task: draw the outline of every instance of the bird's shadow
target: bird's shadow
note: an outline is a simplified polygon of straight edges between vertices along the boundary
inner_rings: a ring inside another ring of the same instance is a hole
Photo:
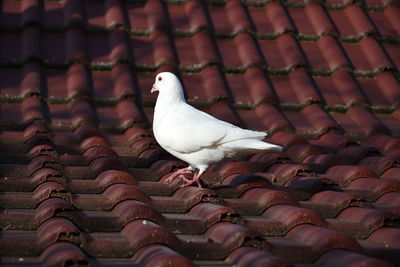
[[[226,184],[205,184],[202,180],[202,184],[206,186],[208,188],[217,191],[228,191],[232,190],[237,191],[242,191],[241,188],[246,187],[246,188],[251,187],[263,187],[270,188],[273,186],[272,185],[268,180],[263,177],[257,175],[251,174],[240,174],[236,176],[228,183]]]

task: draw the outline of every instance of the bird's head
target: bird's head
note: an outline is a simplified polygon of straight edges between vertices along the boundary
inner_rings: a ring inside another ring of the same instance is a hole
[[[184,98],[182,86],[179,80],[173,73],[167,72],[162,72],[158,74],[157,74],[156,78],[151,90],[151,93],[157,91],[162,95],[169,98],[172,97],[173,99],[180,100],[184,100]]]

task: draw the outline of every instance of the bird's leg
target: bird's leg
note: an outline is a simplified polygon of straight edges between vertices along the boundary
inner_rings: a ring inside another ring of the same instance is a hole
[[[171,182],[174,178],[178,177],[187,173],[192,173],[193,169],[190,165],[189,167],[180,169],[176,171],[168,177],[165,181],[166,182]],[[184,177],[183,175],[184,179],[187,179]]]
[[[204,170],[199,170],[199,172],[191,179],[184,178],[182,179],[186,182],[180,187],[185,187],[191,185],[195,183],[197,183],[198,187],[202,187],[200,182],[200,178],[201,176],[204,172]]]

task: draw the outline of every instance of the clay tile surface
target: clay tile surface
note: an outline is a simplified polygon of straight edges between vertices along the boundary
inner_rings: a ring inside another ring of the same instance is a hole
[[[258,1],[248,0],[150,0],[146,1],[100,0],[93,1],[53,0],[3,0],[0,9],[0,227],[0,263],[6,266],[359,266],[400,266],[400,7],[395,0]],[[281,153],[264,152],[213,164],[202,177],[203,189],[193,186],[180,188],[182,181],[165,182],[171,172],[188,165],[171,156],[157,144],[152,131],[153,113],[157,95],[149,93],[156,74],[163,71],[175,72],[181,80],[186,98],[190,104],[218,118],[239,126],[269,133],[266,140],[284,146]]]

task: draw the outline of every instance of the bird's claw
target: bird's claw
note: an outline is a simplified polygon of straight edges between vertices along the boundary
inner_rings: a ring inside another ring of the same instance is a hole
[[[175,177],[175,175],[171,174],[173,175],[170,175],[167,179],[166,178],[164,182],[167,183],[173,182],[172,181]],[[179,174],[178,178],[180,176]]]
[[[187,173],[192,173],[192,170],[188,168],[184,168],[186,169],[180,169],[171,174],[171,175],[163,182],[168,183],[172,182],[172,180],[178,177],[179,178],[180,178],[184,179],[189,180],[183,175]]]
[[[190,180],[186,178],[183,174],[180,174],[176,176],[172,176],[172,175],[169,177],[163,182],[168,183],[172,182],[173,179],[178,178],[182,178],[183,180],[187,179],[185,180]]]
[[[188,174],[188,173],[192,174],[194,170],[193,168],[189,167],[188,168],[180,169],[171,174],[171,175],[163,182],[168,183],[172,182],[173,179],[177,178],[177,177],[182,179],[185,183],[179,187],[185,187],[191,185],[195,183],[201,188],[200,178],[201,174],[198,174],[193,177],[193,179],[190,179],[186,178],[184,174]]]
[[[182,181],[186,182],[179,187],[181,188],[192,185],[192,184],[197,183],[198,187],[202,188],[201,184],[199,180],[200,179],[194,179],[196,178],[191,179],[187,179],[186,177],[182,179],[184,180]]]

